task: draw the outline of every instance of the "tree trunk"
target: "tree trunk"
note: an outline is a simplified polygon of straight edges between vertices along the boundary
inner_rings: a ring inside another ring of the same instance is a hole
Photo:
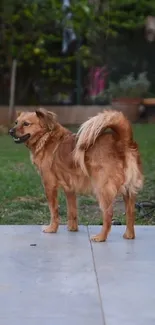
[[[9,107],[9,124],[10,126],[13,122],[15,118],[15,96],[16,80],[16,75],[17,65],[17,61],[15,58],[12,63],[11,76],[10,92]]]

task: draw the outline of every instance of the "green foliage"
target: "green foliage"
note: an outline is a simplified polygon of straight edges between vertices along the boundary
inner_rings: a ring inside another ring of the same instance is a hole
[[[60,33],[61,32],[57,33],[56,23],[58,23],[61,19],[61,10],[55,10],[55,1],[49,0],[45,0],[43,5],[39,2],[35,1],[31,2],[28,0],[23,2],[16,0],[12,2],[8,0],[1,5],[0,15],[1,13],[3,30],[1,31],[2,37],[2,53],[3,51],[11,58],[15,58],[20,61],[29,61],[39,57],[41,60],[48,57],[49,54],[46,48],[46,44],[52,39],[52,44],[60,38]],[[51,33],[53,30],[55,31],[51,36]]]
[[[134,34],[141,30],[144,36],[144,31],[143,31],[146,18],[150,14],[155,16],[155,1],[153,0],[115,0],[108,1],[98,1],[100,4],[95,14],[92,26],[88,31],[87,35],[93,51],[92,55],[96,54],[96,58],[100,64],[105,64],[105,54],[107,47],[110,48],[112,44],[115,44],[116,52],[118,51],[117,46],[116,40],[121,39],[122,48],[127,42],[132,38]],[[137,37],[137,43],[139,40],[137,35]],[[100,59],[98,54],[100,51]]]
[[[0,37],[1,41],[0,48],[0,63],[1,72],[6,71],[10,72],[13,59],[16,58],[18,64],[18,68],[20,79],[24,76],[22,72],[24,68],[24,75],[27,75],[26,78],[40,78],[41,75],[47,79],[60,82],[67,84],[71,82],[71,65],[74,64],[77,55],[72,53],[66,56],[61,54],[62,46],[63,27],[73,27],[78,39],[81,35],[86,36],[88,30],[91,26],[95,18],[93,11],[93,7],[87,5],[87,1],[83,0],[80,3],[75,1],[72,6],[72,10],[73,18],[69,20],[66,19],[66,13],[62,9],[62,2],[58,0],[46,0],[42,1],[36,0],[31,1],[29,0],[22,1],[16,0],[3,0],[0,4],[0,10],[1,24]],[[85,66],[88,66],[91,55],[91,51],[87,45],[82,48],[78,54],[79,59],[83,62]],[[22,84],[21,80],[19,83]]]
[[[1,0],[0,5],[0,37],[1,41],[0,46],[0,64],[1,74],[5,71],[9,71],[14,57],[18,62],[18,70],[22,76],[23,69],[26,76],[25,71],[35,79],[39,76],[44,76],[50,80],[66,83],[73,81],[73,73],[71,76],[71,68],[73,63],[75,67],[75,60],[77,57],[86,68],[96,64],[105,65],[105,58],[104,54],[105,48],[114,39],[119,38],[120,35],[125,35],[124,40],[128,37],[128,33],[132,33],[139,28],[142,28],[147,15],[151,13],[155,15],[155,4],[154,0],[128,0],[92,1],[89,5],[87,0],[72,0],[72,7],[71,5],[72,17],[69,21],[65,18],[68,10],[62,11],[62,2],[59,0],[27,0],[23,1],[19,0]],[[62,36],[64,27],[73,28],[77,36],[78,40],[84,39],[85,41],[80,50],[68,55],[62,55]]]
[[[28,61],[32,66],[36,59],[44,60],[47,64],[55,62],[53,47],[62,42],[62,30],[64,25],[68,27],[73,27],[78,38],[79,37],[85,37],[87,41],[87,44],[93,44],[99,39],[101,35],[105,38],[110,37],[115,37],[118,35],[120,28],[126,30],[132,30],[137,28],[143,26],[146,15],[148,11],[153,10],[155,11],[155,5],[153,1],[146,1],[142,0],[138,1],[130,0],[111,0],[109,3],[101,5],[99,9],[95,11],[95,5],[88,5],[88,1],[84,0],[78,1],[72,1],[72,9],[73,18],[70,20],[65,19],[65,12],[62,11],[62,7],[61,1],[55,0],[33,1],[27,0],[23,2],[18,0],[3,0],[0,5],[2,46],[1,51],[7,55],[8,62],[12,62],[9,60],[14,57],[21,61]],[[87,49],[83,52],[85,59],[91,57],[91,46],[87,45]],[[60,54],[56,57],[61,61]]]

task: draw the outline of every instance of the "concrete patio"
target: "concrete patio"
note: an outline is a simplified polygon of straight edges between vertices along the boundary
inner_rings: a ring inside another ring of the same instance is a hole
[[[124,226],[113,226],[112,231],[106,243],[90,243],[90,236],[97,233],[100,227],[95,226],[87,227],[81,226],[79,233],[71,233],[66,231],[66,227],[62,226],[57,234],[45,234],[41,232],[40,226],[0,226],[0,258],[1,262],[0,269],[0,325],[97,325],[155,325],[155,227],[136,226],[136,232],[137,238],[133,241],[125,241],[122,237]]]

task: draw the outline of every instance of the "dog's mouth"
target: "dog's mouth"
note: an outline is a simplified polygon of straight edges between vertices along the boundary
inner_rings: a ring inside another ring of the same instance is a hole
[[[22,143],[26,142],[30,137],[30,134],[26,134],[26,135],[19,137],[13,137],[14,142],[19,144]]]

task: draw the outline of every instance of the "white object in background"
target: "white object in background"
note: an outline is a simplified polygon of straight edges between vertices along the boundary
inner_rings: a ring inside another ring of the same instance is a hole
[[[146,38],[149,42],[153,42],[155,39],[155,17],[153,16],[148,16],[146,20],[145,27],[146,34]]]

